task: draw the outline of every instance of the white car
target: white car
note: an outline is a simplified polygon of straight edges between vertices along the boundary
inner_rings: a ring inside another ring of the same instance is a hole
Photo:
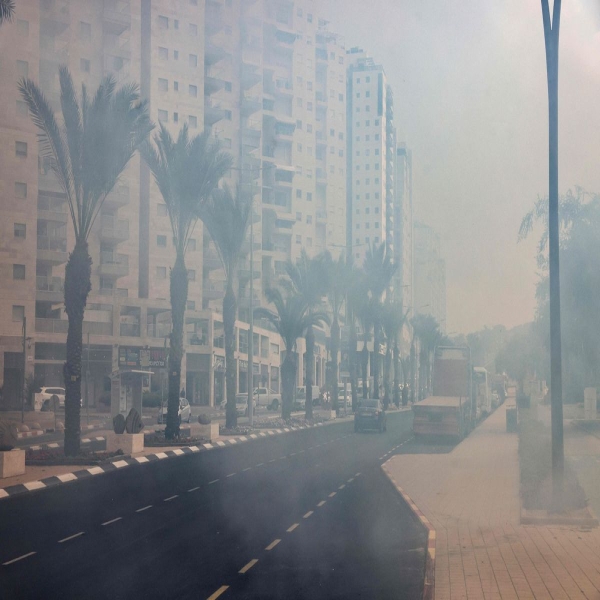
[[[58,406],[63,409],[65,405],[65,389],[61,387],[42,387],[40,390],[39,396],[41,403],[42,410],[52,410],[53,404],[58,401]]]
[[[185,422],[190,423],[191,421],[191,408],[189,402],[184,398],[180,398],[178,413],[179,417],[179,423]],[[157,418],[157,423],[162,424],[167,422],[167,415],[168,409],[166,401],[165,403],[159,410]]]
[[[281,404],[281,395],[269,388],[263,387],[255,388],[253,393],[255,402],[257,407],[264,406],[268,409],[276,411],[278,410]]]

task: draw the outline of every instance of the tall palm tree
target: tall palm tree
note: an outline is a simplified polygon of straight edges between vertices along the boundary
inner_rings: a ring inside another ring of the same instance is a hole
[[[394,374],[393,381],[393,402],[398,406],[400,401],[399,392],[400,356],[398,344],[398,338],[406,321],[407,313],[403,313],[403,307],[402,302],[394,298],[389,298],[383,305],[382,322],[383,330],[387,341],[384,375],[384,386],[385,392],[384,403],[387,407],[392,399],[389,392],[392,366]]]
[[[311,326],[329,322],[325,312],[315,311],[309,312],[305,299],[300,295],[294,293],[290,290],[287,291],[285,297],[279,289],[267,289],[266,294],[267,300],[274,305],[275,313],[266,308],[257,308],[254,312],[256,317],[268,320],[279,334],[285,347],[285,357],[281,366],[282,388],[282,417],[287,420],[291,417],[294,390],[297,374],[297,356],[296,351],[297,339],[303,336],[306,330]]]
[[[418,339],[420,344],[419,359],[419,392],[427,394],[430,390],[431,374],[431,356],[441,336],[439,329],[439,325],[434,317],[428,314],[416,314],[411,321],[415,334]]]
[[[4,21],[12,21],[14,14],[15,9],[15,5],[14,0],[0,0],[0,25],[2,25]]]
[[[80,448],[80,421],[82,330],[85,306],[91,287],[91,259],[88,249],[89,234],[105,199],[112,189],[133,155],[150,133],[153,127],[148,115],[146,103],[140,101],[137,84],[129,84],[117,89],[113,77],[103,79],[93,97],[89,95],[86,86],[82,85],[81,98],[77,96],[71,76],[66,66],[59,69],[62,121],[58,122],[48,101],[39,87],[30,78],[19,81],[19,90],[27,104],[34,123],[40,130],[40,155],[49,162],[67,199],[75,235],[75,246],[69,256],[65,270],[65,310],[68,316],[67,353],[64,369],[65,393],[65,454],[72,456],[78,453]]]
[[[339,319],[342,306],[350,289],[354,277],[351,253],[348,260],[342,253],[335,261],[328,251],[324,256],[324,265],[327,288],[327,295],[331,313],[332,321],[330,334],[331,338],[332,374],[332,407],[337,410],[338,404],[339,358],[340,336],[340,330]]]
[[[366,279],[372,302],[374,341],[373,366],[374,384],[374,398],[379,398],[380,370],[380,359],[379,348],[381,344],[382,331],[381,326],[381,305],[384,294],[389,287],[396,269],[391,253],[384,241],[378,246],[370,246],[367,251],[364,263],[364,268]]]
[[[188,275],[185,260],[188,243],[197,221],[200,210],[209,200],[219,182],[231,165],[231,155],[221,151],[217,142],[206,132],[190,138],[187,125],[182,127],[175,141],[162,123],[154,138],[154,144],[149,142],[143,146],[143,155],[152,173],[166,205],[171,225],[176,258],[170,273],[170,298],[172,317],[172,329],[170,337],[169,368],[169,385],[165,437],[170,440],[179,435],[179,418],[178,413],[183,345],[184,317],[188,294]]]
[[[237,416],[235,396],[236,366],[234,355],[235,347],[235,322],[237,314],[237,300],[234,290],[234,282],[239,262],[243,255],[242,249],[251,218],[252,198],[249,194],[242,194],[238,186],[234,196],[228,186],[213,191],[210,201],[200,209],[199,215],[215,244],[226,275],[226,291],[223,301],[223,315],[226,367],[226,391],[227,395],[226,412],[226,427],[231,428],[237,426]]]
[[[289,281],[283,280],[282,284],[289,287],[292,292],[303,298],[309,315],[315,311],[319,310],[327,288],[327,281],[323,255],[310,259],[303,249],[299,261],[295,264],[290,261],[286,263],[285,268]],[[306,351],[305,366],[306,370],[305,385],[306,389],[305,406],[306,419],[312,419],[313,415],[312,396],[312,388],[314,381],[314,352],[315,340],[313,324],[309,323],[306,329],[305,339],[306,343]]]

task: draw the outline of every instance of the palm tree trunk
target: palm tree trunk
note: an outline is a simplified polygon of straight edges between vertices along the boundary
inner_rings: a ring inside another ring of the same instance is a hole
[[[88,251],[88,245],[86,241],[78,241],[69,257],[65,271],[65,308],[68,318],[68,328],[66,350],[66,360],[63,369],[65,388],[65,426],[64,451],[66,456],[73,456],[79,453],[80,447],[80,413],[81,391],[81,374],[83,327],[84,312],[88,295],[91,289],[91,258]]]
[[[287,351],[281,368],[282,386],[282,418],[286,420],[290,419],[292,410],[293,394],[296,378],[296,373],[297,363],[295,353]]]
[[[172,313],[172,330],[170,338],[169,367],[169,382],[167,413],[167,424],[165,430],[165,439],[173,439],[179,435],[180,426],[178,413],[181,378],[181,365],[183,354],[183,344],[184,316],[188,293],[188,276],[183,253],[178,252],[175,263],[170,275],[170,297]]]
[[[312,395],[312,388],[314,380],[314,351],[315,341],[313,325],[312,325],[307,328],[305,340],[306,340],[306,373],[305,384],[306,388],[305,401],[305,418],[308,420],[312,420],[313,416]]]
[[[339,361],[340,329],[337,317],[335,314],[331,328],[331,345],[332,367],[332,406],[335,411],[338,407],[338,391],[339,369]]]
[[[386,409],[388,408],[391,400],[390,395],[390,381],[392,361],[392,348],[388,345],[386,352],[384,366],[384,397],[383,402]]]
[[[235,344],[235,321],[237,309],[237,304],[232,281],[228,281],[226,293],[223,302],[223,316],[225,351],[226,375],[226,394],[227,398],[226,407],[226,428],[232,428],[237,426],[236,391],[236,365],[234,356]],[[251,376],[252,371],[249,371]]]
[[[374,326],[374,341],[373,364],[374,385],[373,398],[379,399],[380,395],[379,391],[380,381],[380,356],[379,352],[380,340],[380,330],[379,323],[375,321]]]
[[[367,348],[367,344],[366,333],[365,338],[363,344],[363,348],[361,352],[362,372],[362,377],[363,399],[367,399],[368,395],[368,369],[369,353]]]
[[[350,323],[349,348],[349,364],[351,384],[352,404],[352,408],[353,412],[357,410],[358,402],[357,375],[357,346],[358,340],[357,340],[355,323],[352,314],[349,319]]]
[[[394,388],[393,395],[393,401],[396,406],[399,407],[400,403],[399,379],[400,371],[400,360],[398,343],[396,338],[393,351],[393,361],[394,363],[393,367],[394,371],[393,388]],[[405,378],[403,373],[403,384],[405,384]]]

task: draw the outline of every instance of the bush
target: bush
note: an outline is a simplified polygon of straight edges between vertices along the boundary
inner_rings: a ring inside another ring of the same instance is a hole
[[[152,392],[144,392],[142,398],[142,406],[147,407],[155,408],[161,405],[162,398],[160,393]]]

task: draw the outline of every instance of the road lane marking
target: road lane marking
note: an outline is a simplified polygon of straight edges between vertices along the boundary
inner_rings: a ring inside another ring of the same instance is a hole
[[[341,490],[345,488],[345,484],[341,484],[338,488],[338,490]]]
[[[235,471],[234,473],[231,473],[226,476],[226,478],[229,478],[236,475]]]
[[[122,520],[122,517],[118,517],[116,518],[115,518],[106,522],[102,523],[102,526],[105,526],[116,522]]]
[[[335,496],[337,492],[333,492],[329,494],[330,499],[331,498]]]
[[[82,531],[68,537],[62,539],[57,542],[59,543],[63,543],[65,542],[81,536],[86,532]]]
[[[230,586],[224,585],[223,585],[215,592],[210,596],[209,596],[207,600],[215,600],[225,592],[229,587]]]
[[[225,443],[221,441],[217,441],[216,444],[221,447],[224,447],[225,445]]]
[[[259,463],[255,466],[257,467],[264,466],[264,463]]]
[[[211,485],[219,481],[219,479],[216,479],[211,481],[207,484]]]
[[[252,467],[246,467],[248,468],[244,468],[243,471],[244,472],[251,470]]]
[[[306,451],[304,450],[300,450],[298,453],[298,454],[303,453]]]
[[[286,456],[283,456],[279,457],[279,460],[283,460],[287,458]]]
[[[252,568],[258,561],[258,559],[253,559],[247,563],[238,573],[240,574],[244,574]]]
[[[305,519],[309,518],[313,513],[313,511],[309,511],[302,517]]]
[[[167,502],[172,500],[178,497],[178,495],[174,495],[168,498],[164,499],[164,502]]]
[[[272,459],[268,461],[270,462],[268,463],[271,463],[275,462],[276,459]]]
[[[199,487],[201,486],[197,486],[188,490],[188,494],[190,492],[193,492],[201,488]]]
[[[23,484],[26,489],[30,491],[32,491],[38,489],[45,488],[46,486],[43,482],[39,481],[31,481],[33,482],[28,482]]]
[[[294,456],[297,454],[294,452],[289,454],[291,455],[289,456]]]
[[[327,501],[324,500],[320,501],[317,505],[317,507],[319,507],[323,506],[326,502]]]
[[[292,532],[300,525],[297,523],[295,523],[287,529],[287,532]]]
[[[348,483],[350,483],[354,481],[354,478],[352,477],[348,479],[347,482]]]
[[[70,481],[75,480],[78,478],[72,473],[67,473],[62,475],[58,475],[57,477],[60,481],[64,483]]]
[[[265,550],[269,551],[273,549],[281,540],[279,539],[275,539],[274,541],[265,548]]]
[[[1,564],[3,564],[4,567],[5,566],[15,563],[26,558],[35,554],[37,552],[33,551]]]
[[[152,508],[152,505],[149,505],[142,508],[136,510],[136,513],[140,513],[149,509]]]
[[[362,474],[359,472],[355,474],[355,477],[358,477]]]
[[[209,443],[204,443],[203,446],[207,449],[209,450],[213,448],[213,445]]]

